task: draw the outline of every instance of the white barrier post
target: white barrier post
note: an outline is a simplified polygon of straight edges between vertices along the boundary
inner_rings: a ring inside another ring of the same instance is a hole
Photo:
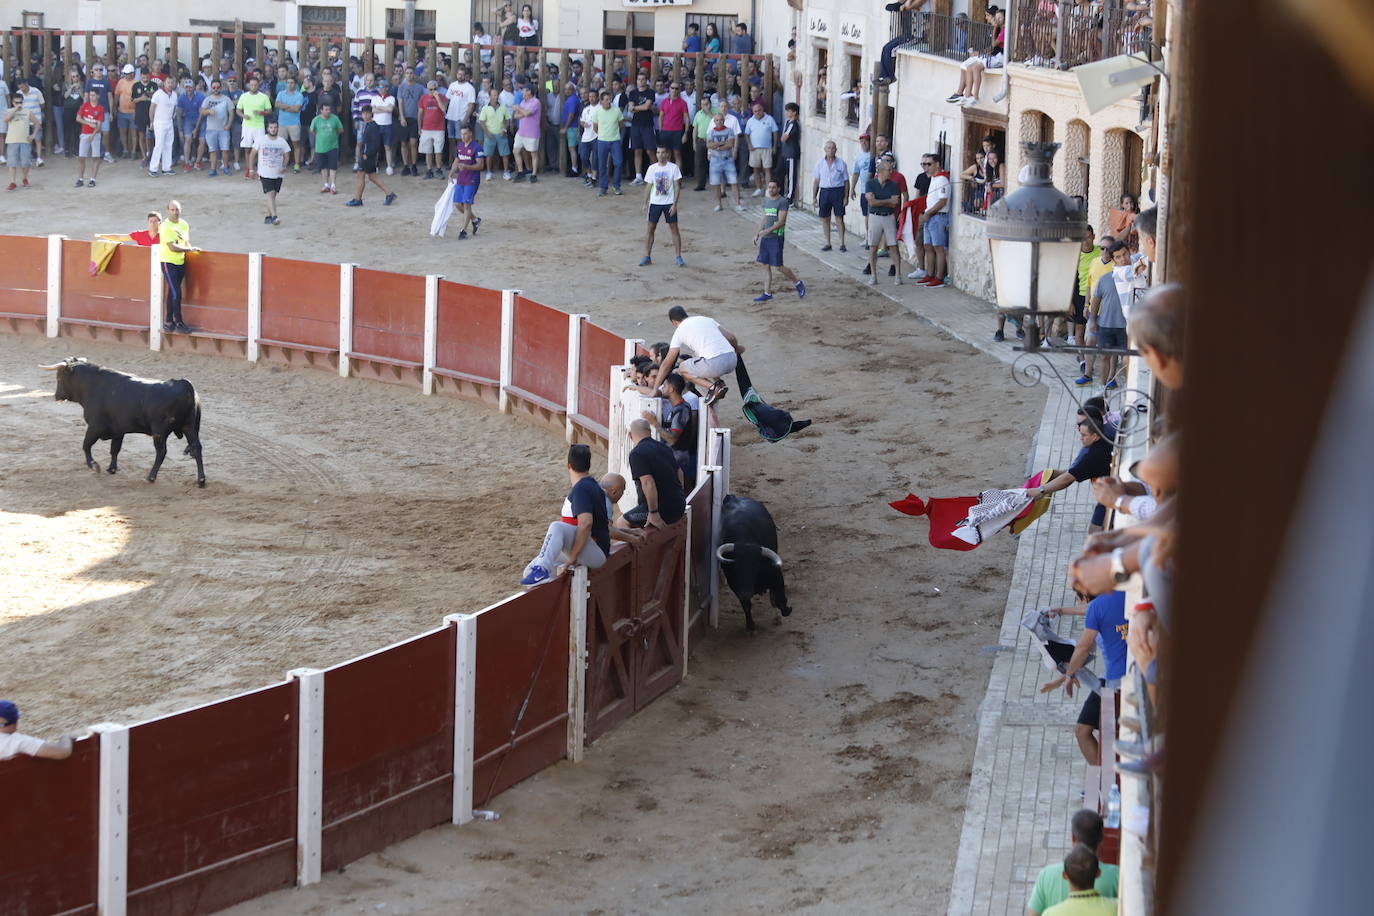
[[[501,334],[499,410],[503,413],[509,413],[511,409],[508,391],[509,386],[513,384],[513,353],[515,312],[515,297],[523,291],[516,289],[504,289],[502,293],[502,313]]]
[[[250,361],[258,361],[260,355],[259,344],[261,333],[262,283],[262,270],[264,254],[260,252],[249,252],[248,257],[248,285],[246,358]]]
[[[340,292],[339,299],[340,307],[339,330],[339,375],[347,379],[350,371],[350,360],[348,355],[352,349],[353,298],[354,290],[354,272],[356,264],[340,264]]]
[[[585,747],[585,701],[587,654],[587,642],[586,638],[589,589],[589,575],[586,567],[575,565],[570,594],[570,622],[567,744],[567,758],[573,762],[579,762],[583,759]]]
[[[164,299],[165,291],[160,263],[158,259],[158,250],[155,245],[150,252],[149,262],[150,266],[149,289],[149,349],[156,351],[161,350],[161,330],[164,318]]]
[[[297,887],[318,883],[321,879],[324,700],[324,671],[312,668],[299,668],[288,671],[288,677],[298,681],[298,755],[297,838]]]
[[[721,498],[729,494],[731,483],[731,430],[727,428],[716,428],[712,430],[720,437],[720,455],[718,463],[722,469],[721,473],[723,480],[721,487]]]
[[[625,339],[624,344],[623,363],[627,365],[630,364],[632,359],[637,353],[638,346],[644,344],[644,339]]]
[[[59,234],[48,235],[47,262],[47,285],[45,335],[53,339],[59,336],[61,312],[62,270],[62,243],[65,237]]]
[[[683,663],[682,679],[685,679],[688,675],[690,644],[690,620],[692,608],[692,596],[691,587],[693,558],[692,551],[693,511],[689,501],[685,513],[687,520],[684,554],[684,589],[681,648]]]
[[[127,897],[129,737],[127,727],[117,723],[102,723],[92,727],[91,731],[99,736],[99,764],[97,911],[102,916],[125,916]]]
[[[455,627],[455,680],[452,824],[463,825],[473,820],[473,790],[475,702],[476,614],[452,614],[444,617],[444,623]]]
[[[423,394],[432,395],[434,388],[434,369],[437,363],[437,330],[438,284],[444,275],[426,275],[425,287],[424,336],[423,361]]]
[[[565,400],[565,439],[571,443],[576,439],[576,428],[573,417],[580,412],[580,363],[582,328],[589,316],[585,314],[569,314],[567,374]]]
[[[723,496],[721,483],[723,478],[722,469],[719,465],[708,464],[701,467],[699,475],[709,474],[713,476],[711,532],[708,545],[709,555],[709,590],[711,598],[708,613],[708,623],[713,629],[718,627],[719,602],[718,597],[720,571],[716,553],[720,545],[720,519]]]

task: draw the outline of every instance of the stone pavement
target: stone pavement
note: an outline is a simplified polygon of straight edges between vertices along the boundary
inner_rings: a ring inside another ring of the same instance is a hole
[[[1083,544],[1093,505],[1090,488],[1077,484],[1056,495],[1050,510],[1021,535],[999,640],[1000,646],[979,713],[979,731],[948,909],[949,916],[1021,916],[1041,866],[1062,859],[1069,849],[1069,820],[1080,805],[1087,767],[1072,734],[1083,693],[1068,701],[1061,690],[1042,696],[1038,686],[1050,678],[1020,621],[1028,610],[1068,605],[1074,600],[1066,579],[1067,562]],[[886,275],[887,259],[879,259],[881,276],[875,289],[962,341],[1008,364],[1020,357],[1014,338],[1001,344],[993,342],[994,306],[949,287],[930,291],[911,282],[897,288]],[[1077,403],[1047,371],[1047,401],[1027,462],[1028,473],[1047,467],[1066,469],[1080,448],[1074,424]],[[798,248],[859,282],[867,259],[859,233],[850,233],[848,253],[819,251],[824,241],[820,220],[812,213],[795,211],[788,218],[788,261],[805,278],[807,266],[795,257]],[[1076,638],[1082,627],[1081,617],[1060,618],[1058,630],[1065,637]],[[1049,357],[1067,379],[1075,368],[1073,358],[1063,352]],[[745,198],[745,217],[757,223],[761,216],[757,198]],[[1097,392],[1084,389],[1076,392],[1081,399]],[[1023,364],[1037,364],[1037,357],[1027,357]]]

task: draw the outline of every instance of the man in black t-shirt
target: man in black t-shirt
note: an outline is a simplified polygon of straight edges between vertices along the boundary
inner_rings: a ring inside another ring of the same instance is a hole
[[[650,151],[650,155],[658,147],[657,133],[654,127],[655,94],[649,85],[647,76],[642,71],[638,74],[636,88],[627,93],[628,109],[631,114],[630,135],[630,148],[635,151],[636,177],[633,184],[643,184],[645,150]]]
[[[642,418],[637,418],[629,424],[629,436],[634,445],[628,456],[628,462],[639,497],[639,503],[637,507],[625,513],[617,524],[622,527],[667,527],[685,515],[686,500],[676,459],[671,448],[651,438],[649,422]]]
[[[1085,415],[1077,427],[1082,447],[1071,467],[1034,492],[1037,497],[1050,495],[1075,483],[1111,475],[1114,443],[1104,434],[1106,430],[1100,413],[1085,407]],[[1102,530],[1105,520],[1105,507],[1099,505],[1095,507],[1089,528],[1090,533]]]
[[[645,411],[644,417],[652,427],[657,427],[662,441],[669,446],[682,473],[684,490],[691,490],[695,476],[695,455],[696,443],[689,434],[695,428],[692,406],[683,398],[687,383],[678,372],[671,372],[664,379],[663,390],[667,397],[661,417],[657,417],[650,411]]]
[[[604,565],[610,553],[609,519],[606,496],[601,486],[591,475],[591,451],[589,445],[579,444],[570,447],[567,459],[568,473],[573,485],[564,501],[561,519],[550,524],[539,555],[527,565],[520,583],[528,588],[553,579],[555,568],[562,562],[594,569]]]

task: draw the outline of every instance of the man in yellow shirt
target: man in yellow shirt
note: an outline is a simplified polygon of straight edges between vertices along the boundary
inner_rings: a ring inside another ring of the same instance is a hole
[[[1114,266],[1111,256],[1105,252],[1114,242],[1113,236],[1105,235],[1096,241],[1098,255],[1084,271],[1080,267],[1080,277],[1086,272],[1086,298],[1083,311],[1085,324],[1083,330],[1079,332],[1084,343],[1088,346],[1096,346],[1096,314],[1092,307],[1092,293],[1101,277],[1111,272]],[[1091,383],[1095,370],[1096,358],[1088,354],[1085,360],[1080,360],[1081,376],[1074,382],[1079,385],[1085,385]]]
[[[190,333],[190,329],[185,323],[182,316],[182,287],[184,282],[186,253],[201,251],[191,246],[189,225],[182,219],[182,209],[178,200],[171,200],[168,205],[168,217],[159,225],[157,253],[166,287],[165,298],[165,320],[162,330],[166,332]]]
[[[1043,916],[1116,916],[1118,908],[1116,899],[1102,897],[1094,887],[1099,871],[1099,863],[1096,854],[1085,845],[1079,844],[1072,849],[1064,860],[1064,878],[1068,881],[1071,890],[1068,899],[1045,910]]]
[[[243,121],[241,147],[248,150],[248,166],[244,176],[245,180],[252,178],[257,156],[257,141],[265,136],[264,113],[272,111],[273,103],[267,93],[259,91],[259,80],[255,77],[249,77],[246,86],[246,90],[239,98],[236,108]]]

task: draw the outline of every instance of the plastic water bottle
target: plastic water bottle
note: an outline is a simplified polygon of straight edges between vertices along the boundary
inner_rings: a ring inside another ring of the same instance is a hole
[[[1104,825],[1109,828],[1119,828],[1121,823],[1121,794],[1118,786],[1113,784],[1108,792],[1106,802],[1106,815]]]

